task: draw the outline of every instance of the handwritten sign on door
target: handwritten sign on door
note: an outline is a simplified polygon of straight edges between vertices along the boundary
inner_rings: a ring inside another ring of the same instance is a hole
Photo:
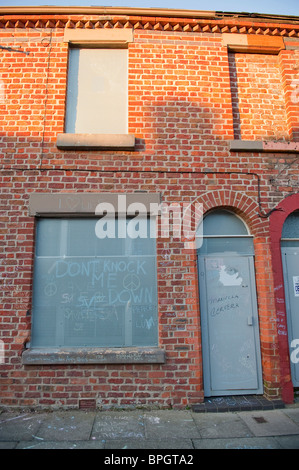
[[[293,276],[294,293],[295,297],[299,297],[299,276]]]

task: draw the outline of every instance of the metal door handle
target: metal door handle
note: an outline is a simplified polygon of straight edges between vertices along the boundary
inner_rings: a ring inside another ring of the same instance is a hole
[[[253,325],[253,318],[250,314],[250,316],[248,316],[247,321],[248,321],[248,325],[251,326]]]

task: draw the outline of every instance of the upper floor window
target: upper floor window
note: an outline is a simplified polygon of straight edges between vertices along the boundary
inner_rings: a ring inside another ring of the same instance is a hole
[[[66,113],[63,133],[57,135],[57,147],[63,149],[116,149],[133,150],[135,145],[135,136],[128,133],[128,51],[129,43],[133,41],[133,34],[131,30],[72,30],[67,29],[64,36],[64,40],[69,43],[68,72],[66,98]]]
[[[71,48],[69,52],[69,59],[65,129],[67,133],[120,134],[126,134],[128,130],[128,69],[128,49],[84,48]]]

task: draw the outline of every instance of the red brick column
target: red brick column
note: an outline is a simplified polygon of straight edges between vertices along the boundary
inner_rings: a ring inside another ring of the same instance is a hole
[[[274,287],[275,305],[276,309],[278,336],[278,342],[280,366],[281,384],[281,389],[282,399],[287,403],[292,403],[294,398],[293,386],[291,379],[290,362],[288,341],[287,328],[287,323],[285,298],[283,272],[282,268],[281,249],[280,242],[283,225],[288,215],[299,208],[299,194],[294,194],[283,200],[277,207],[277,211],[273,212],[270,218],[270,231]]]
[[[282,50],[279,54],[279,62],[281,70],[283,88],[284,90],[285,101],[287,120],[287,125],[291,140],[299,140],[299,50]],[[292,42],[290,47],[294,47]],[[284,41],[288,44],[287,39]],[[299,45],[299,39],[297,45]]]

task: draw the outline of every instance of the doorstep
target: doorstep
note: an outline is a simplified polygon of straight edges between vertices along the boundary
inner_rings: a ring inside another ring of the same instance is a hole
[[[281,400],[270,400],[261,395],[249,395],[243,396],[238,396],[213,397],[205,398],[203,403],[197,404],[192,405],[192,411],[200,413],[201,412],[220,412],[243,411],[268,410],[278,409],[285,408],[285,403]]]

